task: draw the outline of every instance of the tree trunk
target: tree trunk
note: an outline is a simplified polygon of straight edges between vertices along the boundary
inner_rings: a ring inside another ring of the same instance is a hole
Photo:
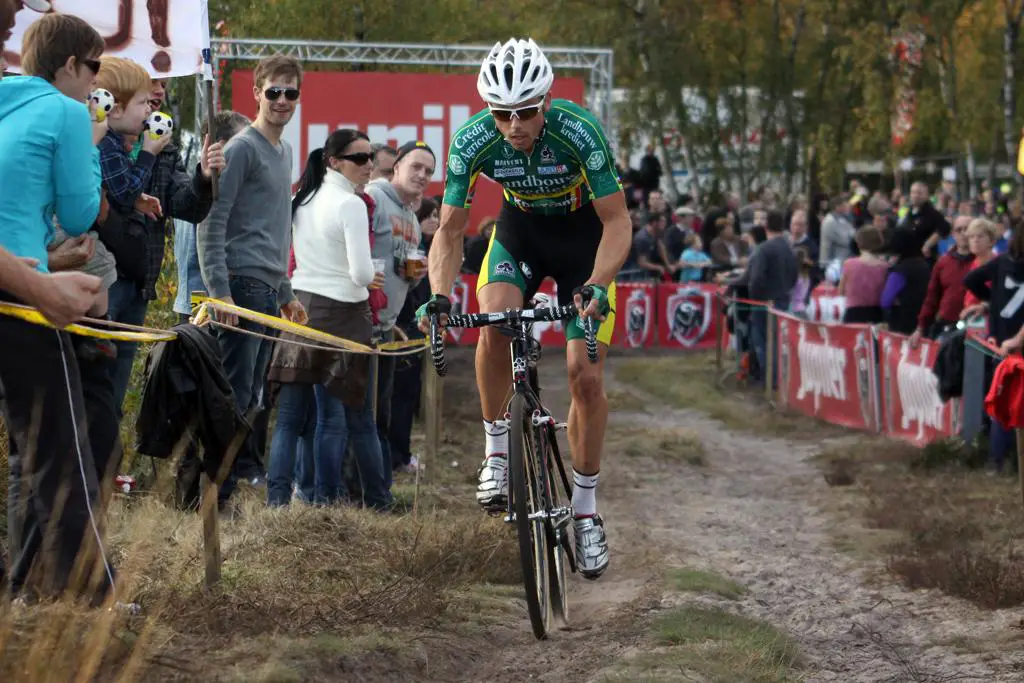
[[[1004,0],[1006,24],[1003,39],[1003,48],[1004,78],[1002,91],[1004,123],[1003,140],[1009,162],[1014,169],[1013,176],[1019,180],[1019,175],[1016,170],[1016,162],[1018,138],[1016,120],[1016,67],[1018,59],[1018,44],[1022,15],[1024,15],[1024,0]]]

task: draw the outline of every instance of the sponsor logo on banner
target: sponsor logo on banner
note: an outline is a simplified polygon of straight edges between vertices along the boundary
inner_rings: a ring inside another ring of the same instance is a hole
[[[859,403],[863,424],[872,430],[877,428],[878,417],[876,413],[874,374],[876,363],[875,355],[873,351],[873,340],[871,330],[863,329],[857,334],[854,346],[854,360],[856,364],[856,371]]]
[[[710,290],[697,287],[683,287],[667,299],[664,314],[664,319],[669,327],[671,338],[686,348],[694,347],[701,341],[709,328],[712,316],[712,294]]]
[[[470,313],[470,302],[473,294],[466,280],[459,276],[453,285],[450,297],[453,312],[461,314],[466,314]],[[466,328],[460,328],[448,327],[448,331],[452,336],[453,340],[457,343],[466,331]]]
[[[900,357],[897,369],[897,383],[902,411],[901,426],[904,430],[911,429],[912,423],[916,422],[917,439],[923,438],[926,426],[939,431],[943,428],[942,421],[943,405],[938,395],[937,378],[926,364],[927,358],[927,346],[920,345],[918,351],[918,362],[912,362],[909,340],[905,339],[900,344]]]
[[[807,336],[808,324],[800,324],[798,328],[798,367],[800,375],[796,399],[803,400],[809,393],[813,398],[814,412],[820,411],[822,397],[843,401],[847,400],[847,390],[845,378],[845,372],[847,361],[847,353],[845,349],[831,346],[829,342],[829,331],[826,327],[821,328],[822,343],[808,341]]]
[[[836,287],[825,284],[819,286],[813,290],[808,304],[807,314],[809,319],[816,322],[835,323],[841,323],[845,310],[845,297],[839,295]]]
[[[631,292],[626,303],[626,337],[627,347],[638,348],[645,346],[651,332],[651,325],[653,321],[652,298],[651,293],[639,287]]]

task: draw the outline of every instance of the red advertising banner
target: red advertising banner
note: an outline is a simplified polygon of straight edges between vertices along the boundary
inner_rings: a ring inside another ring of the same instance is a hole
[[[450,296],[454,312],[465,314],[481,312],[476,295],[478,276],[470,274],[458,274]],[[566,343],[561,322],[553,323],[534,323],[533,330],[534,337],[545,347],[565,347]],[[480,329],[453,328],[449,330],[450,340],[459,345],[474,345],[479,341]],[[552,280],[545,278],[537,292],[557,300],[557,288]]]
[[[909,337],[882,331],[877,334],[881,353],[881,371],[880,390],[883,421],[882,427],[886,435],[908,441],[920,446],[959,433],[960,401],[955,399],[943,404],[938,393],[938,381],[932,370],[939,348],[938,343],[925,339],[915,348],[911,348]]]
[[[283,137],[293,149],[293,182],[297,182],[310,150],[323,145],[330,132],[339,128],[356,128],[367,133],[372,141],[396,146],[419,139],[429,144],[439,157],[427,195],[442,194],[444,170],[447,166],[448,144],[454,131],[483,107],[476,88],[477,74],[399,73],[371,72],[307,72],[304,76],[300,104],[292,120],[285,129]],[[482,177],[478,182],[469,230],[473,233],[484,218],[497,216],[501,201],[500,186]],[[251,71],[237,70],[232,73],[232,108],[252,118],[256,113]],[[553,86],[553,96],[584,103],[584,80],[559,75]]]
[[[874,337],[870,326],[850,325],[830,325],[803,320],[786,314],[776,314],[778,335],[777,362],[781,407],[795,410],[830,423],[877,433],[879,426],[875,364]]]
[[[703,349],[714,348],[716,341],[716,325],[720,323],[716,293],[720,290],[716,285],[700,283],[658,283],[657,288],[657,330],[658,346],[665,348],[690,349]]]
[[[638,282],[634,283],[616,283],[616,304],[615,329],[613,344],[625,348],[645,348],[653,346],[657,340],[657,294],[655,284],[650,282]]]
[[[838,288],[830,284],[821,284],[812,291],[807,310],[808,318],[816,322],[841,323],[845,309],[845,297],[839,295]]]

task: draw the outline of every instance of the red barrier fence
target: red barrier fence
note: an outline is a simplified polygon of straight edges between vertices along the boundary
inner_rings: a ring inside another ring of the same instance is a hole
[[[775,355],[779,406],[838,425],[905,440],[921,446],[931,441],[956,434],[959,430],[962,408],[959,399],[944,403],[938,397],[937,381],[931,370],[938,352],[938,344],[925,339],[914,349],[906,336],[876,330],[870,326],[840,324],[846,303],[833,286],[821,285],[812,294],[807,320],[772,310],[778,331]],[[715,349],[718,337],[717,326],[726,324],[719,286],[704,283],[618,282],[614,346],[625,348]],[[480,311],[475,294],[477,276],[459,274],[451,296],[455,309],[466,314]],[[533,332],[544,347],[565,347],[561,324],[537,324]],[[479,330],[450,330],[453,340],[460,345],[477,344]],[[552,297],[557,296],[555,285],[547,279],[539,290]],[[732,345],[729,333],[721,335],[724,348]]]
[[[625,348],[645,348],[652,347],[684,349],[714,349],[716,344],[716,326],[721,317],[717,285],[701,283],[669,283],[638,282],[616,284],[616,318],[613,345]],[[474,313],[480,311],[475,294],[478,277],[460,273],[453,288],[452,299],[454,309],[462,313]],[[534,325],[534,334],[543,346],[565,347],[561,323],[548,324],[538,323]],[[479,337],[479,330],[451,330],[452,338],[459,345],[474,345]],[[546,279],[538,291],[553,297],[558,295],[553,281]]]

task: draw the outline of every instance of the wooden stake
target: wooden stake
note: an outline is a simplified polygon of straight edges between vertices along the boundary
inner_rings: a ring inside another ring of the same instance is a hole
[[[218,488],[204,471],[201,476],[202,488],[201,508],[202,512],[205,568],[205,584],[208,589],[216,585],[221,580],[221,568],[222,560],[219,529],[218,504]]]
[[[775,369],[773,324],[772,324],[774,316],[771,307],[765,306],[766,318],[766,331],[765,370],[764,374],[766,386],[765,391],[766,398],[770,404],[774,405],[773,388],[773,374]]]
[[[1019,428],[1015,430],[1017,456],[1018,462],[1018,471],[1020,491],[1023,504],[1024,502],[1024,429]]]
[[[723,359],[724,351],[723,347],[725,335],[724,333],[725,323],[722,308],[724,301],[722,297],[716,295],[716,300],[717,304],[716,309],[716,356],[715,360],[716,364],[716,378],[720,380],[723,372]]]

